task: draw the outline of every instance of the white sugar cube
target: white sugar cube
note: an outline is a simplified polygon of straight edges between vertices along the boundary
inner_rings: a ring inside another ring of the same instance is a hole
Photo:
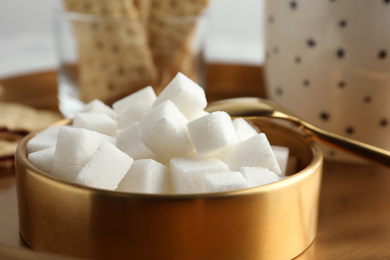
[[[118,133],[116,137],[117,139],[117,147],[121,150],[126,153],[134,159],[138,160],[139,159],[152,159],[157,160],[157,155],[142,141],[140,137],[139,122],[135,122]]]
[[[229,170],[227,164],[218,159],[214,157],[208,156],[200,156],[198,157],[174,158],[170,160],[170,167],[172,186],[173,192],[178,193],[198,193],[202,192],[203,188],[203,180],[205,173],[222,172],[226,172]]]
[[[217,111],[219,112],[214,112],[197,119],[193,121],[189,122],[187,126],[193,142],[194,147],[199,155],[203,155],[207,153],[213,152],[226,146],[234,144],[238,142],[237,136],[231,119],[229,115],[225,112]]]
[[[130,168],[133,162],[133,159],[123,152],[119,150],[116,146],[108,142],[102,142],[93,154],[90,159],[77,175],[75,183],[86,185],[92,187],[110,190],[115,190],[122,179]]]
[[[138,102],[142,101],[151,104],[156,100],[156,95],[153,88],[149,86],[138,91],[133,93],[128,96],[121,99],[112,104],[114,110],[117,114],[118,115],[122,114],[126,109]]]
[[[99,132],[100,133],[111,136],[115,135],[117,131],[117,121],[105,114],[90,112],[84,112],[82,113],[76,113],[73,120],[73,124],[72,125],[77,128],[83,128]]]
[[[54,159],[52,166],[51,174],[61,180],[69,182],[74,182],[75,179],[77,175],[83,167],[83,165],[71,163],[60,160],[56,160]]]
[[[132,165],[130,169],[122,180],[119,184],[117,190],[120,191],[132,192],[145,193],[152,193],[165,194],[169,193],[169,171],[168,167],[154,160],[150,159],[144,159],[142,160],[135,160]]]
[[[115,138],[90,130],[82,128],[67,127],[63,127],[59,129],[54,160],[77,165],[84,165],[103,140],[113,142],[115,142]]]
[[[231,172],[211,173],[206,173],[204,177],[204,189],[203,191],[207,193],[216,192],[230,191],[234,190],[243,189],[247,188],[247,183],[245,179],[240,172],[239,172],[229,171]]]
[[[267,168],[275,173],[280,174],[281,170],[268,140],[264,133],[260,133],[244,141],[223,150],[221,152],[222,159],[229,165],[229,169],[235,171],[239,171],[243,167],[247,166],[252,167],[258,166]]]
[[[54,160],[55,147],[54,146],[45,149],[36,151],[29,154],[28,153],[28,158],[33,165],[39,169],[49,174],[50,174],[52,169],[52,165]]]
[[[207,106],[207,102],[204,90],[196,83],[183,74],[179,72],[172,80],[164,89],[157,98],[153,104],[153,108],[157,106],[170,99],[188,119],[192,118]]]
[[[257,130],[244,119],[242,118],[236,118],[233,120],[233,124],[236,131],[237,135],[239,141],[244,141],[248,139],[253,136],[258,134]]]
[[[144,117],[140,123],[140,128],[141,138],[152,151],[161,159],[163,163],[168,162],[170,158],[181,156],[186,156],[192,153],[194,149],[188,131],[187,126],[188,120],[171,101],[168,100],[156,107]]]
[[[61,126],[57,125],[48,128],[38,133],[32,138],[28,141],[27,146],[27,152],[28,154],[33,152],[51,147],[55,146],[57,141],[59,129],[65,126]]]
[[[116,119],[116,115],[113,109],[101,101],[97,99],[94,100],[86,104],[82,110],[79,112],[89,112],[105,114],[109,116],[114,119]]]
[[[280,179],[279,175],[278,175],[274,172],[273,172],[266,168],[260,167],[241,167],[240,171],[246,180],[248,184],[248,188],[255,187],[275,182],[279,181]]]
[[[197,113],[192,115],[193,116],[188,118],[190,122],[191,121],[192,121],[207,115],[209,114],[209,112],[202,110]]]
[[[285,175],[286,174],[286,170],[289,157],[289,148],[287,147],[281,146],[271,145],[273,151],[280,167],[281,169],[281,175]]]
[[[141,101],[134,104],[125,110],[118,118],[118,128],[123,129],[132,124],[136,122],[141,120],[145,114],[151,111],[151,104],[147,102]]]

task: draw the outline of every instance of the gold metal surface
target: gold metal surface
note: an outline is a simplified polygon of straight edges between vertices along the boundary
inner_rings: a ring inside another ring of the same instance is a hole
[[[208,108],[209,112],[221,110],[228,112],[232,116],[243,116],[248,118],[261,117],[270,117],[282,119],[292,122],[310,135],[316,140],[326,144],[358,156],[364,159],[390,167],[390,151],[385,150],[377,147],[354,140],[329,132],[314,126],[303,120],[293,115],[288,111],[270,101],[259,98],[249,97],[251,98],[235,98],[218,101],[210,104]]]
[[[282,181],[256,188],[230,192],[195,195],[151,195],[105,191],[62,182],[55,179],[35,168],[26,158],[26,144],[32,134],[25,138],[18,147],[16,158],[16,180],[18,199],[20,233],[27,244],[34,249],[66,255],[104,259],[189,259],[290,259],[298,255],[311,244],[316,234],[319,195],[322,169],[322,155],[319,149],[312,141],[296,131],[268,120],[256,120],[256,124],[265,132],[272,144],[289,146],[293,155],[298,156],[300,172]]]

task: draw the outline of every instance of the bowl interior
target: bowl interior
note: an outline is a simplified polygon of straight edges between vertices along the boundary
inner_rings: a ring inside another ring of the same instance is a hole
[[[291,125],[280,124],[277,120],[265,118],[253,118],[249,121],[258,127],[260,131],[266,134],[268,139],[272,145],[284,146],[289,148],[289,154],[297,159],[295,174],[288,174],[290,175],[294,175],[304,170],[321,157],[322,155],[315,143],[311,139],[310,137],[303,135],[303,133]],[[35,131],[24,138],[19,145],[17,153],[17,158],[22,164],[26,168],[33,172],[65,185],[71,185],[79,188],[93,190],[97,192],[118,193],[124,193],[114,191],[102,190],[63,181],[35,167],[27,158],[27,151],[26,147],[29,140],[36,135],[40,131]],[[70,119],[65,119],[56,123],[55,125],[67,125],[71,123]],[[187,196],[187,194],[181,195],[175,195],[175,197],[179,196]],[[144,195],[148,196],[150,194],[139,194],[140,196]],[[194,196],[202,196],[201,194],[197,194]],[[136,193],[128,193],[132,195]]]

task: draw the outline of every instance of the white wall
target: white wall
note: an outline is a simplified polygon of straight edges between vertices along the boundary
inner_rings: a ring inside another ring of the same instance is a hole
[[[210,16],[209,38],[207,42],[206,50],[206,54],[209,60],[215,61],[241,63],[248,64],[262,64],[264,60],[263,25],[263,20],[264,0],[215,0],[211,3],[209,12]]]

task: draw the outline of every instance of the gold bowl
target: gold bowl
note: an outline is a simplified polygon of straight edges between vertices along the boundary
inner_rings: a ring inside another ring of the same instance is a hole
[[[259,187],[229,192],[181,195],[156,195],[118,192],[97,189],[60,181],[36,168],[28,160],[26,154],[26,143],[35,135],[33,133],[25,137],[20,143],[16,153],[16,177],[19,213],[20,233],[23,239],[32,249],[65,255],[99,259],[274,259],[292,259],[305,250],[314,240],[316,232],[323,157],[318,147],[311,139],[292,127],[286,126],[269,119],[254,119],[254,123],[259,126],[262,132],[266,133],[271,144],[288,146],[291,154],[298,158],[298,169],[297,173],[281,181]]]

